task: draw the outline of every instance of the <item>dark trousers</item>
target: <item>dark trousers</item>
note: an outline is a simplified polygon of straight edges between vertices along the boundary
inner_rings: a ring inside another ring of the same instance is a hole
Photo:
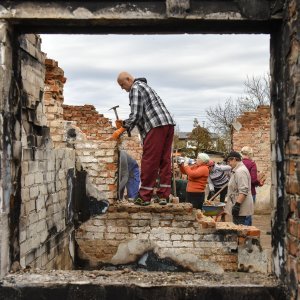
[[[246,216],[232,216],[233,220],[233,223],[237,225],[247,225],[245,224],[246,218]]]
[[[193,206],[193,208],[200,209],[202,210],[203,203],[205,198],[205,192],[187,192],[186,194],[186,198],[187,202],[191,203]]]
[[[228,187],[227,187],[223,189],[220,194],[220,202],[225,202],[226,194],[227,196]],[[221,191],[221,188],[214,188],[216,194],[220,189]]]
[[[252,226],[252,216],[250,215],[246,217],[245,224],[243,225]],[[253,200],[254,204],[256,200],[256,195],[252,195]]]
[[[144,201],[150,201],[155,187],[157,178],[159,177],[159,186],[157,190],[157,195],[161,198],[168,198],[171,192],[171,149],[174,132],[174,125],[165,125],[167,126],[162,126],[151,129],[146,136],[143,142],[143,153],[141,163],[141,186],[139,192],[140,195]]]

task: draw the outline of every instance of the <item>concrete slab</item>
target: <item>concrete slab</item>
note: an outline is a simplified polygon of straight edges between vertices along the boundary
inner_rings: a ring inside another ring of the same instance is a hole
[[[13,299],[62,299],[66,300],[87,299],[116,299],[120,300],[125,299],[169,299],[231,299],[263,300],[272,299],[288,299],[284,287],[279,280],[272,276],[263,276],[262,274],[248,273],[226,273],[219,275],[204,273],[198,273],[184,272],[180,273],[166,272],[142,272],[132,271],[126,268],[118,271],[60,271],[56,270],[48,271],[32,270],[27,272],[23,272],[11,274],[2,279],[0,286],[0,299],[4,299],[8,300]]]

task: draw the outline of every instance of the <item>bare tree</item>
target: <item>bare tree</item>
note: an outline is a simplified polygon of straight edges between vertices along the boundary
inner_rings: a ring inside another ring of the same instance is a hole
[[[241,112],[241,111],[238,105],[231,99],[227,99],[224,104],[223,106],[219,104],[214,107],[210,107],[206,110],[207,118],[209,122],[213,128],[215,132],[223,136],[227,134],[226,133],[230,132],[232,124],[237,117]]]
[[[239,97],[237,101],[237,102],[240,107],[241,111],[252,111],[256,109],[258,105],[270,105],[270,76],[271,75],[267,74],[262,77],[256,77],[252,76],[250,79],[247,75],[247,78],[245,82],[244,81],[245,91],[245,96]]]
[[[241,96],[235,102],[230,98],[225,101],[224,105],[219,104],[214,107],[210,107],[206,110],[207,118],[211,126],[215,132],[219,134],[225,138],[229,138],[232,130],[232,125],[236,119],[240,115],[246,111],[252,111],[256,109],[260,105],[270,105],[270,78],[268,74],[263,77],[255,77],[249,78],[248,76],[244,83],[245,87],[245,96]]]

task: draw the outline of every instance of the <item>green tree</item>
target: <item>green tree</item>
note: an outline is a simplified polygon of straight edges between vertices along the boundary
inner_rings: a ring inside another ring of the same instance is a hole
[[[212,142],[211,137],[209,132],[206,128],[199,126],[199,122],[196,117],[194,120],[193,129],[190,135],[189,136],[189,150],[193,152],[193,157],[197,158],[198,153],[209,150],[212,146]]]
[[[186,142],[179,139],[179,133],[176,133],[175,131],[173,141],[173,148],[176,149],[184,149],[186,146]]]

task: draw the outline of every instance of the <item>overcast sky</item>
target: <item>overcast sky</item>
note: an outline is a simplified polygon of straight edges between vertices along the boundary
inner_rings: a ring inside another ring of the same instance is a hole
[[[119,72],[127,71],[135,77],[146,77],[150,86],[158,93],[175,119],[180,131],[191,131],[193,127],[193,121],[195,117],[201,122],[206,121],[205,125],[208,126],[205,114],[205,109],[224,103],[226,99],[230,98],[234,100],[244,94],[244,82],[248,76],[263,76],[269,72],[269,35],[195,35],[184,35],[42,35],[42,51],[46,53],[48,58],[58,61],[58,65],[64,70],[67,80],[64,87],[64,103],[74,105],[93,104],[98,112],[114,121],[115,117],[113,111],[108,111],[112,106],[119,105],[119,117],[123,119],[127,118],[130,112],[128,94],[119,87],[116,81]]]

